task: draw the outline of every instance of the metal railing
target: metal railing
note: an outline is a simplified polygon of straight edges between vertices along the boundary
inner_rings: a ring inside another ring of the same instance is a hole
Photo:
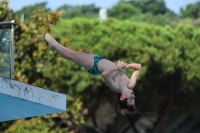
[[[6,35],[1,35],[1,43],[6,45],[6,44],[8,41],[10,45],[9,50],[10,48],[9,52],[10,60],[9,58],[10,63],[9,70],[10,68],[10,72],[9,76],[4,76],[8,78],[14,79],[14,30],[15,32],[14,28],[14,24],[15,26],[17,22],[14,20],[10,20],[12,21],[6,21],[0,22],[0,29],[2,32],[0,33],[4,34],[3,30],[8,31],[9,31],[9,35],[8,36],[10,35],[9,39],[8,37],[3,37]],[[6,33],[8,34],[7,31]]]

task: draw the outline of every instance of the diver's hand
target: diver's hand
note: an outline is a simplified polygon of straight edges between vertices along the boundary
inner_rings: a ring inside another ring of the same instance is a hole
[[[117,65],[117,66],[119,69],[124,68],[127,64],[128,63],[124,63],[124,62],[119,60],[116,65]]]

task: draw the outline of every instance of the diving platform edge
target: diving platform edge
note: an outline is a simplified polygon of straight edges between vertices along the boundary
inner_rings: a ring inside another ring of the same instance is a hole
[[[0,122],[25,118],[44,115],[49,114],[57,113],[66,111],[67,101],[66,95],[48,90],[38,87],[34,86],[21,82],[11,79],[3,77],[0,77]]]

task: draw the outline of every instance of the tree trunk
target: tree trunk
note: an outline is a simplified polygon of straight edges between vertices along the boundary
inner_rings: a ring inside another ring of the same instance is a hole
[[[163,123],[164,121],[162,128],[162,133],[165,133],[166,131],[167,126],[169,118],[170,113],[174,102],[174,95],[175,91],[174,93],[173,82],[172,85],[170,89],[170,97],[166,111],[165,117],[164,115],[163,118]]]
[[[161,132],[164,133],[166,132],[167,125],[169,118],[170,113],[173,106],[174,101],[175,97],[174,99],[175,96],[174,85],[175,80],[172,80],[175,78],[170,78],[169,83],[170,83],[170,87],[169,94],[170,97],[166,103],[164,99],[164,102],[160,105],[164,104],[163,108],[162,106],[161,108],[158,119],[154,126],[153,131],[153,133],[157,133],[157,132],[161,126]]]

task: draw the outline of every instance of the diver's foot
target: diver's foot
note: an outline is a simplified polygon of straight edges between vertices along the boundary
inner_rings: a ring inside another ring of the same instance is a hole
[[[56,45],[58,45],[58,43],[49,33],[45,33],[44,36],[45,39],[47,44],[48,44],[50,49],[52,50],[56,50]]]

